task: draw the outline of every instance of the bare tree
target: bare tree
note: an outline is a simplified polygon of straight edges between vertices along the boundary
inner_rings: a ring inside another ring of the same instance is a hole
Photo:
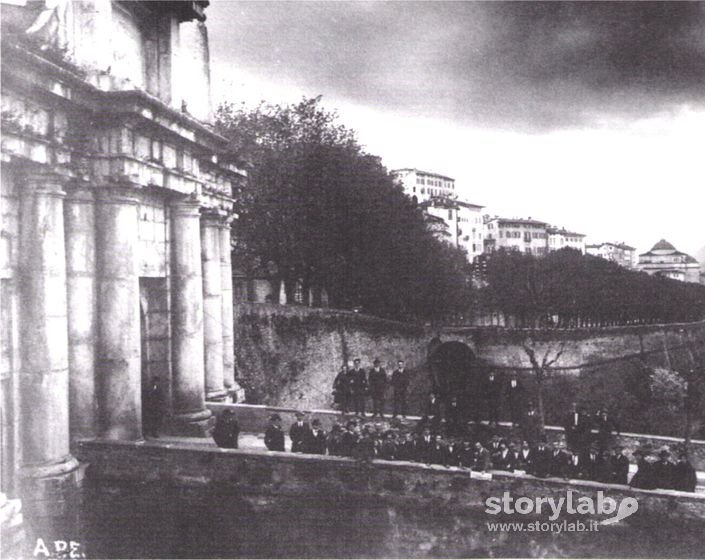
[[[531,340],[521,344],[530,361],[536,382],[537,390],[537,403],[541,433],[544,433],[545,419],[543,392],[544,388],[543,385],[544,381],[549,375],[551,366],[557,362],[563,354],[565,347],[565,342],[562,340],[556,349],[550,344],[548,344],[541,358],[537,357],[537,352]]]

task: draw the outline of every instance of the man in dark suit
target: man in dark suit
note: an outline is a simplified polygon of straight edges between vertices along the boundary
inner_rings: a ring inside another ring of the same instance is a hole
[[[594,426],[598,431],[596,439],[599,449],[604,450],[612,446],[614,439],[614,433],[619,434],[619,427],[616,421],[611,417],[606,409],[602,409],[599,413],[594,422]]]
[[[269,425],[265,431],[264,441],[268,450],[273,451],[285,451],[285,437],[281,425],[281,418],[279,414],[275,414],[270,417],[270,421]]]
[[[368,384],[367,373],[360,365],[360,359],[356,358],[353,362],[353,369],[350,373],[350,389],[353,409],[354,413],[364,417],[365,413],[365,402],[368,389]]]
[[[499,451],[492,456],[492,468],[496,470],[511,470],[511,457],[509,449],[507,445],[501,441]]]
[[[422,435],[416,443],[415,456],[415,460],[420,463],[432,464],[436,460],[438,447],[435,436],[431,435],[430,428],[425,428]]]
[[[399,360],[396,368],[392,374],[391,378],[391,382],[393,390],[393,414],[395,417],[401,414],[405,418],[407,414],[407,393],[409,385],[409,375],[405,368],[405,364],[403,360]]]
[[[496,425],[499,421],[500,403],[502,388],[502,384],[501,380],[494,371],[490,371],[484,387],[485,403],[487,411],[487,418],[490,424]]]
[[[556,443],[551,453],[551,463],[550,472],[551,476],[556,477],[567,478],[570,462],[570,457],[567,452],[563,449],[563,445],[560,443]]]
[[[357,445],[360,436],[357,424],[353,419],[346,424],[340,439],[339,456],[352,457],[354,450]]]
[[[532,450],[533,455],[533,459],[529,473],[542,478],[549,476],[551,472],[552,456],[552,452],[550,448],[546,443],[545,440],[540,440],[535,449]]]
[[[586,480],[597,481],[599,480],[599,474],[601,467],[601,462],[602,460],[597,445],[591,445],[589,449],[581,456],[582,466],[581,470],[582,478]]]
[[[321,429],[320,421],[318,419],[314,419],[311,423],[311,428],[304,442],[304,448],[303,452],[313,454],[325,455],[327,450],[327,435],[325,431]]]
[[[663,448],[659,453],[659,459],[654,464],[654,476],[657,488],[669,489],[673,487],[673,470],[674,464],[670,459],[670,452]]]
[[[334,381],[333,390],[334,402],[339,405],[340,409],[343,414],[347,414],[350,409],[351,400],[350,389],[350,379],[347,364],[343,364]]]
[[[517,374],[513,374],[510,379],[507,385],[507,399],[509,404],[510,414],[510,419],[514,427],[515,426],[519,426],[524,408],[524,401],[525,391],[523,385],[516,375]]]
[[[672,471],[673,489],[686,492],[695,492],[697,480],[696,472],[688,459],[686,452],[681,452],[678,461],[673,467]]]
[[[216,422],[212,436],[215,442],[219,447],[223,448],[238,449],[239,425],[232,410],[226,409],[216,418]]]
[[[528,473],[532,471],[532,467],[533,463],[534,455],[530,445],[528,441],[524,440],[521,445],[521,447],[518,452],[519,456],[518,457],[516,469],[522,470]]]
[[[624,453],[624,449],[619,446],[614,447],[611,461],[612,473],[612,483],[626,485],[628,484],[629,466],[629,460]]]
[[[305,443],[309,437],[310,429],[309,424],[303,420],[304,416],[303,412],[297,411],[295,414],[296,420],[290,427],[289,435],[291,440],[291,452],[304,452]]]
[[[372,417],[378,416],[383,417],[383,412],[386,390],[388,381],[386,371],[381,367],[379,358],[373,361],[373,366],[368,375],[368,380],[370,392],[372,399]]]
[[[532,445],[535,445],[538,441],[541,435],[541,424],[539,414],[532,401],[529,401],[526,412],[522,420],[522,430],[523,438]]]
[[[475,448],[472,468],[477,471],[484,472],[491,468],[492,464],[490,453],[487,449],[483,447],[479,441],[475,443]]]
[[[503,441],[498,434],[494,434],[491,438],[487,448],[491,455],[493,455],[497,453],[501,450],[501,446]]]
[[[590,419],[582,407],[578,408],[576,403],[572,401],[570,410],[564,419],[563,424],[565,432],[567,446],[573,453],[582,454],[586,451],[586,446],[589,445],[589,439],[591,424]]]

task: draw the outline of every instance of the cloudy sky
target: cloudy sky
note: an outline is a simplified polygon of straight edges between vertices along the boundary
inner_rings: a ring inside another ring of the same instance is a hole
[[[588,234],[588,241],[624,241],[644,251],[663,236],[685,252],[696,253],[705,243],[705,2],[247,2],[215,0],[208,9],[214,99],[254,104],[260,101],[287,102],[321,94],[326,107],[337,110],[343,123],[357,131],[361,142],[390,168],[415,167],[454,177],[463,196],[472,202],[486,205],[488,213],[509,216],[530,216]]]

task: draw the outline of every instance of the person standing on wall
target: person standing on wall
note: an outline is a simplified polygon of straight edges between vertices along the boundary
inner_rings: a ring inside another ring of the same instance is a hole
[[[367,373],[360,365],[360,359],[356,358],[353,362],[353,369],[350,375],[350,391],[351,395],[353,412],[364,417],[365,413],[365,402],[368,385]]]
[[[499,377],[496,372],[491,370],[488,374],[484,389],[484,393],[487,412],[487,419],[490,425],[494,425],[496,426],[499,420],[500,402],[502,387],[501,379]]]
[[[295,414],[296,420],[290,427],[289,435],[291,440],[291,452],[304,452],[305,442],[309,439],[311,430],[308,423],[303,421],[304,413],[297,411]]]
[[[522,384],[515,373],[510,378],[507,388],[507,394],[510,412],[510,419],[514,427],[519,426],[522,417],[524,397],[524,389]]]
[[[333,383],[333,391],[334,403],[338,405],[340,410],[343,414],[347,414],[350,409],[350,402],[351,398],[350,391],[350,378],[347,365],[345,362],[341,367]]]
[[[402,417],[406,418],[407,412],[407,392],[409,384],[409,376],[405,369],[405,363],[403,360],[399,360],[396,368],[392,374],[391,378],[391,382],[393,390],[393,417],[397,417],[400,413]]]
[[[264,441],[268,450],[273,451],[285,451],[285,437],[281,425],[281,417],[277,414],[273,414],[270,418],[270,423],[265,432]]]
[[[385,394],[388,381],[386,372],[380,365],[380,360],[376,358],[373,362],[373,367],[368,376],[369,380],[370,393],[372,398],[372,417],[378,416],[382,417],[383,413]]]

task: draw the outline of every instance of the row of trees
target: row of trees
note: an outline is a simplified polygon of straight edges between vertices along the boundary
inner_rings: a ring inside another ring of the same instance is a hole
[[[484,310],[501,312],[509,322],[521,327],[584,327],[697,321],[705,318],[705,286],[683,282],[626,269],[612,262],[571,249],[564,249],[539,257],[514,251],[498,250],[484,262],[479,301]]]
[[[249,173],[248,187],[237,197],[239,218],[235,224],[236,262],[252,274],[264,273],[290,287],[303,284],[303,293],[325,289],[334,308],[360,308],[375,315],[404,320],[442,320],[466,315],[470,311],[503,313],[508,324],[524,327],[582,327],[699,320],[705,317],[705,286],[680,282],[624,269],[617,264],[567,248],[541,257],[501,249],[484,259],[481,271],[473,270],[462,251],[436,239],[427,227],[421,210],[406,196],[376,156],[365,153],[352,130],[338,124],[336,114],[322,108],[319,96],[291,105],[261,105],[252,109],[225,103],[217,113],[218,130],[230,139],[231,151],[241,158]],[[480,288],[472,289],[480,271]]]
[[[242,157],[249,173],[248,185],[238,198],[238,218],[234,233],[237,240],[236,260],[252,272],[266,270],[268,274],[290,286],[302,280],[305,291],[324,287],[329,295],[331,306],[342,308],[359,307],[378,316],[409,320],[432,320],[469,306],[471,299],[470,266],[463,252],[434,238],[425,225],[422,213],[395,182],[378,158],[365,152],[352,131],[338,124],[336,115],[322,108],[318,97],[292,105],[261,105],[253,109],[225,104],[219,110],[216,118],[220,131],[230,139],[232,152]]]

